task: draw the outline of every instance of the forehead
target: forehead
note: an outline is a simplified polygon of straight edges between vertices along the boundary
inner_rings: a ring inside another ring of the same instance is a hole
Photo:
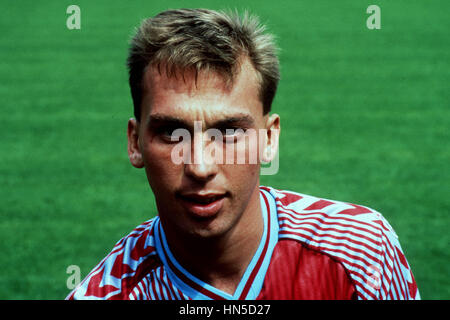
[[[142,107],[142,117],[148,117],[154,113],[174,116],[188,120],[199,120],[230,115],[237,112],[244,113],[256,118],[263,116],[263,109],[259,94],[260,84],[258,74],[247,59],[241,63],[239,71],[231,83],[225,77],[216,72],[201,71],[197,74],[192,71],[180,72],[169,77],[163,68],[149,67],[144,76],[144,93]]]

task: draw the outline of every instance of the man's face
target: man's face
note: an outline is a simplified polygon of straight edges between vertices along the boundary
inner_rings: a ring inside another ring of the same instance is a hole
[[[262,103],[259,98],[259,84],[257,75],[251,64],[245,61],[232,86],[228,86],[222,77],[212,72],[200,72],[196,80],[193,72],[168,78],[164,72],[160,74],[156,68],[149,68],[144,77],[144,93],[140,122],[130,119],[128,130],[130,160],[135,167],[144,167],[157,204],[158,212],[165,229],[201,237],[209,237],[223,235],[237,225],[243,215],[248,211],[251,203],[259,203],[259,161],[250,163],[248,155],[258,153],[258,145],[249,143],[241,134],[227,134],[226,129],[240,129],[254,131],[260,133],[259,129],[277,129],[279,125],[278,115],[264,116]],[[210,151],[214,149],[212,144],[223,149],[224,156],[227,149],[235,151],[233,163],[222,161],[207,161]],[[179,148],[181,143],[186,145],[192,159],[191,163],[180,163],[174,160],[174,148]],[[179,142],[171,140],[173,131],[181,128],[190,133],[190,138]],[[218,129],[224,136],[221,142],[209,139],[204,132],[208,129]],[[271,142],[269,130],[262,139],[264,143],[259,148],[266,148]],[[244,164],[236,163],[237,157],[247,156]]]

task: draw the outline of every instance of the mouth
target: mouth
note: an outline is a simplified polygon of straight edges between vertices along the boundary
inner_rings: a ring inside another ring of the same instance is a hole
[[[222,209],[226,195],[226,193],[182,193],[177,195],[177,196],[181,201],[182,206],[194,217],[203,219],[207,218],[211,218],[217,215],[220,210]]]

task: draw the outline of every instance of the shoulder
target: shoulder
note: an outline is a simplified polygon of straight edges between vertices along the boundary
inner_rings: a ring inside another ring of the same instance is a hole
[[[156,252],[153,233],[153,228],[156,218],[145,222],[134,229],[126,236],[119,240],[110,252],[69,295],[66,299],[127,299],[129,294],[133,288],[150,269],[158,267],[161,264]]]
[[[277,190],[272,188],[262,187],[271,193],[275,200],[281,229],[282,227],[286,234],[290,231],[294,232],[299,225],[303,227],[310,226],[319,231],[321,230],[326,231],[331,227],[333,231],[348,234],[342,231],[352,231],[356,232],[355,236],[363,236],[368,238],[367,241],[379,239],[383,232],[388,232],[392,237],[397,237],[393,229],[380,212],[366,206],[341,201],[331,200],[285,190]]]
[[[279,224],[279,238],[295,240],[303,245],[328,255],[338,261],[345,267],[355,286],[361,299],[376,299],[387,298],[391,291],[394,271],[396,267],[396,260],[405,261],[407,268],[401,272],[405,274],[404,280],[406,288],[408,280],[414,282],[409,275],[410,271],[401,249],[396,233],[384,217],[377,211],[365,206],[345,202],[326,199],[289,191],[263,187],[275,198]]]

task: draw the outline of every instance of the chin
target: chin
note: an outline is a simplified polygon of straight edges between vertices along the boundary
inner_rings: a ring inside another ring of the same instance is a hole
[[[207,222],[202,220],[201,222],[197,222],[193,225],[187,230],[185,230],[189,236],[200,239],[212,239],[220,237],[224,235],[229,229],[224,227],[225,226],[218,225],[216,221],[211,221]]]
[[[207,239],[211,240],[220,238],[227,234],[231,230],[233,225],[232,221],[224,221],[223,219],[224,217],[219,214],[219,215],[211,219],[203,220],[193,219],[189,219],[190,221],[186,225],[180,226],[185,234],[193,238],[202,239]]]

